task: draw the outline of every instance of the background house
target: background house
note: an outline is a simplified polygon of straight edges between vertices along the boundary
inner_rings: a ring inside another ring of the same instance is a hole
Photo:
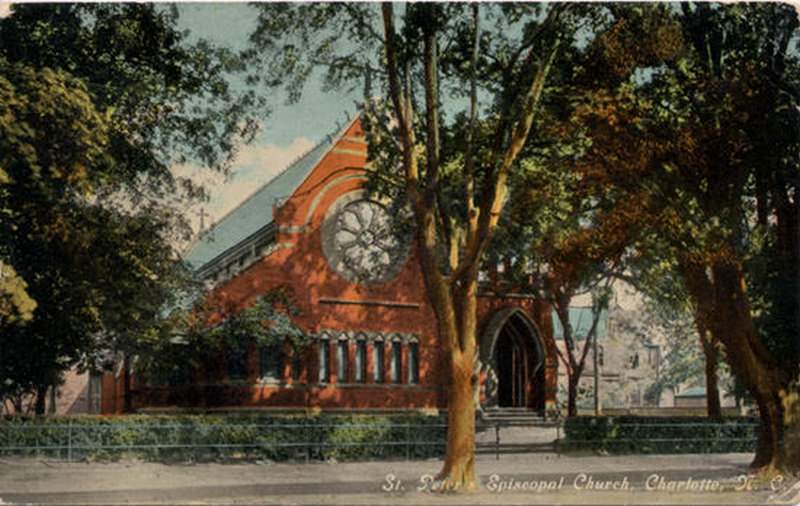
[[[674,330],[658,325],[649,314],[642,294],[626,283],[616,280],[608,310],[602,313],[598,322],[597,335],[600,397],[603,409],[618,410],[660,408],[695,408],[703,413],[706,405],[704,375],[698,341],[691,326],[683,339],[669,339],[667,333]],[[655,388],[672,367],[684,367],[685,364],[671,364],[668,359],[670,350],[677,343],[697,352],[697,366],[674,386],[660,389]],[[578,345],[581,350],[592,321],[592,310],[586,297],[580,297],[570,311],[570,319]],[[578,392],[578,406],[582,412],[594,410],[594,368],[590,349]],[[720,393],[722,408],[734,408],[736,403],[727,386],[725,372],[721,371]],[[552,314],[554,337],[559,348],[564,349],[563,331],[557,316]],[[566,402],[567,379],[563,366],[559,366],[559,393],[562,404]]]

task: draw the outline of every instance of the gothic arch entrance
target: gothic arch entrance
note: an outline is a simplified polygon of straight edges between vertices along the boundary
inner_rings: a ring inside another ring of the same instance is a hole
[[[522,336],[516,329],[516,318],[511,318],[502,329],[498,337],[495,352],[496,356],[498,383],[498,406],[503,407],[526,407],[526,379],[527,375],[526,348]]]
[[[519,307],[500,309],[491,318],[481,339],[481,361],[485,376],[483,395],[483,406],[490,407],[527,408],[542,411],[544,407],[544,350],[539,333],[530,318]]]

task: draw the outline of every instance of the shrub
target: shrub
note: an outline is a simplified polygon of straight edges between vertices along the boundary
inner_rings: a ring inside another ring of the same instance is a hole
[[[727,418],[717,421],[699,417],[652,417],[630,416],[608,417],[581,416],[567,418],[564,426],[565,438],[560,443],[561,450],[567,451],[587,449],[612,453],[696,453],[749,452],[754,451],[757,436],[758,419],[747,417]]]
[[[136,415],[111,417],[93,416],[79,416],[55,418],[7,417],[0,421],[0,454],[37,455],[73,459],[112,460],[124,457],[155,461],[170,461],[236,459],[257,459],[284,460],[301,457],[315,459],[335,458],[341,460],[402,457],[423,458],[439,456],[443,453],[446,430],[440,417],[425,415],[268,415],[258,414],[244,415]]]

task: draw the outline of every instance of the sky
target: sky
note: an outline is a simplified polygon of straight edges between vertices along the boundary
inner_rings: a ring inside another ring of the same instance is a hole
[[[335,132],[337,123],[342,124],[356,113],[355,103],[360,97],[360,93],[332,92],[322,92],[320,80],[311,78],[298,105],[284,105],[285,97],[278,97],[270,104],[273,111],[263,126],[261,133],[254,143],[244,148],[234,166],[233,172],[228,180],[193,167],[177,167],[177,172],[182,175],[194,174],[197,179],[209,183],[211,201],[202,205],[205,215],[216,221],[298,157],[318,142],[326,135]],[[179,8],[181,26],[190,30],[194,36],[203,38],[238,49],[245,47],[249,34],[255,26],[256,10],[246,3],[180,3]],[[200,206],[195,206],[188,217],[197,231],[199,226]],[[800,18],[800,0],[789,0],[797,11]]]
[[[227,177],[195,165],[182,165],[172,168],[177,175],[190,177],[196,181],[204,183],[209,191],[209,201],[195,205],[187,210],[187,218],[197,232],[200,227],[201,207],[206,228],[223,216],[297,158],[310,149],[327,135],[335,132],[338,125],[344,126],[349,118],[356,114],[356,102],[360,97],[359,93],[327,92],[321,91],[321,79],[311,77],[298,104],[286,105],[285,97],[279,94],[270,100],[271,113],[262,126],[260,133],[254,141],[241,149],[230,173]],[[186,2],[178,4],[180,28],[190,31],[189,42],[202,38],[237,50],[246,47],[249,34],[255,26],[256,10],[248,4],[231,2],[205,3]],[[9,16],[11,3],[0,0],[0,17]]]
[[[234,163],[231,175],[227,178],[195,166],[180,166],[175,168],[176,174],[192,177],[207,184],[210,194],[210,201],[196,206],[189,211],[189,219],[197,231],[200,223],[200,210],[202,206],[206,228],[210,220],[216,222],[225,214],[293,161],[329,134],[334,133],[338,124],[343,126],[355,113],[359,93],[333,92],[322,92],[320,80],[311,78],[307,85],[300,102],[292,105],[285,105],[285,96],[275,96],[270,105],[272,112],[263,125],[260,134],[253,143],[244,147]],[[236,49],[244,49],[249,34],[255,26],[256,10],[244,3],[184,3],[179,5],[180,27],[190,30],[191,37],[203,38]]]
[[[175,174],[191,177],[209,188],[210,200],[189,209],[187,217],[195,229],[199,230],[202,207],[206,228],[212,222],[216,222],[230,210],[327,135],[335,131],[337,124],[343,125],[356,111],[355,102],[361,97],[358,92],[322,92],[320,78],[311,78],[299,103],[286,106],[284,96],[274,96],[270,104],[272,113],[263,124],[261,132],[253,143],[243,147],[228,178],[193,165],[175,166]],[[190,39],[201,38],[236,49],[244,48],[256,21],[256,9],[245,3],[187,3],[179,3],[179,26],[190,31]],[[8,16],[10,3],[0,0],[0,17]],[[800,12],[800,0],[791,1]]]

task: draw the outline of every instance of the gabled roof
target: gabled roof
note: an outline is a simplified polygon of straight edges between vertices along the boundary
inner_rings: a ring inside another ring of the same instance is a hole
[[[280,203],[280,200],[290,197],[355,120],[355,118],[335,136],[329,135],[252,194],[236,207],[228,213],[190,247],[184,257],[185,260],[193,270],[197,270],[219,257],[273,221],[273,206]]]

